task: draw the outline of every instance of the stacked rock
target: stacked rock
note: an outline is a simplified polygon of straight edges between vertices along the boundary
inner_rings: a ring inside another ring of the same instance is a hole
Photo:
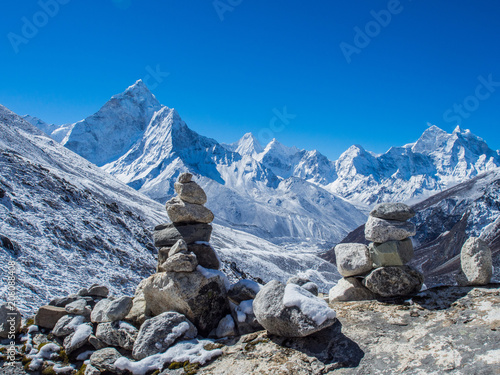
[[[344,277],[329,293],[330,302],[372,299],[378,297],[392,297],[408,295],[419,291],[423,283],[423,274],[406,264],[414,257],[413,246],[410,237],[416,234],[415,224],[407,221],[416,214],[410,207],[402,203],[383,203],[376,206],[371,212],[365,227],[365,238],[369,241],[373,241],[368,245],[350,243],[336,245],[335,250],[338,272]]]
[[[154,316],[173,311],[185,315],[196,327],[201,334],[206,336],[217,327],[217,323],[230,311],[227,299],[227,286],[223,274],[219,271],[220,263],[215,251],[209,244],[212,228],[210,224],[214,218],[213,213],[203,205],[207,202],[207,196],[203,190],[196,182],[192,181],[192,173],[182,173],[174,186],[177,195],[166,203],[167,214],[173,223],[159,225],[155,228],[154,237],[155,246],[159,247],[157,273],[148,278],[141,284],[136,293],[139,301],[147,307],[147,312]]]

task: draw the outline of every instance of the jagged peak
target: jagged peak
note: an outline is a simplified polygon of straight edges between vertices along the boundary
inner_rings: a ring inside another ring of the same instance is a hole
[[[127,98],[131,98],[135,101],[140,102],[147,102],[148,106],[155,107],[161,107],[161,105],[157,99],[144,82],[139,78],[133,85],[129,86],[126,90],[121,93],[115,95],[110,99],[118,99],[118,100]]]
[[[233,144],[235,152],[239,153],[241,155],[249,155],[258,154],[264,151],[264,149],[260,143],[254,135],[250,131],[241,137],[238,141]]]

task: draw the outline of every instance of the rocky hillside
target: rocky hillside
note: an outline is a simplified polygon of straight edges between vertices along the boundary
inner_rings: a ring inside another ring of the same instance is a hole
[[[456,282],[455,278],[460,267],[460,251],[462,246],[468,238],[472,236],[481,238],[487,242],[492,252],[495,271],[493,278],[500,281],[500,169],[495,169],[429,198],[413,206],[417,214],[411,221],[416,224],[417,234],[413,239],[415,250],[415,257],[411,264],[421,270],[425,276],[427,286],[443,284],[452,285]],[[366,243],[364,225],[359,227],[348,235],[342,242],[347,243],[351,242]],[[324,259],[335,262],[333,249],[322,255]]]

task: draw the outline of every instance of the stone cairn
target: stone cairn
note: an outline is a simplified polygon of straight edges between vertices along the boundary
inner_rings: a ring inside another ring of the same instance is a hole
[[[407,264],[414,257],[413,246],[410,237],[416,235],[416,228],[414,224],[407,221],[416,214],[410,207],[402,203],[383,203],[376,206],[371,212],[365,227],[365,238],[371,242],[368,246],[356,243],[350,243],[340,244],[335,247],[335,252],[338,271],[343,277],[336,286],[331,289],[329,295],[330,302],[341,301],[369,300],[379,297],[393,297],[409,295],[417,292],[422,288],[424,277],[420,272]]]

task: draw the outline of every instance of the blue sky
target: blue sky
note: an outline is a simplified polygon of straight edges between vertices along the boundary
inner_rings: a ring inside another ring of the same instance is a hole
[[[352,144],[360,144],[370,151],[384,152],[392,145],[401,145],[416,140],[431,122],[450,132],[458,123],[486,140],[493,149],[500,149],[500,5],[497,1],[459,1],[403,0],[380,1],[212,0],[175,1],[171,0],[54,0],[28,1],[4,1],[0,31],[0,103],[20,114],[31,114],[51,123],[75,122],[93,113],[112,96],[141,78],[146,80],[161,103],[175,108],[193,130],[222,142],[233,142],[247,132],[254,132],[264,144],[273,136],[286,145],[318,150],[334,160]]]

